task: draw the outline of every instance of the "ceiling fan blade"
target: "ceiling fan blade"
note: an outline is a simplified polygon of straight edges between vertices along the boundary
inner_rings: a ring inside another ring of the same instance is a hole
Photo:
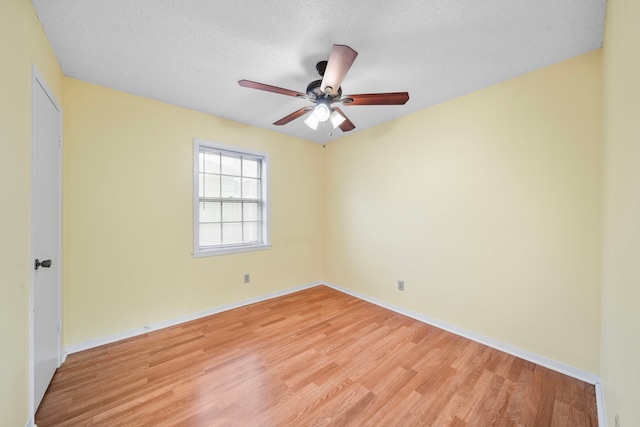
[[[355,126],[350,120],[339,108],[335,107],[333,109],[345,119],[339,126],[340,128],[343,132],[347,132],[352,130],[355,129]]]
[[[409,96],[408,92],[394,92],[392,93],[360,94],[354,95],[347,95],[340,99],[344,106],[361,105],[404,105],[409,100]]]
[[[275,125],[284,125],[302,116],[313,109],[313,107],[312,106],[308,106],[300,109],[288,115],[273,123]]]
[[[321,90],[326,93],[326,87],[330,87],[330,95],[335,95],[340,87],[342,82],[358,54],[356,51],[347,46],[334,44],[328,60],[321,85]]]
[[[280,94],[295,97],[303,98],[307,98],[309,97],[305,94],[291,90],[270,85],[244,79],[237,82],[239,85],[244,87],[266,91]]]

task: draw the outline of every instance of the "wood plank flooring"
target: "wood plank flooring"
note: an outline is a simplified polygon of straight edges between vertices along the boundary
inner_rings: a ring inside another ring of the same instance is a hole
[[[71,355],[56,373],[36,416],[37,426],[347,426],[597,426],[594,386],[585,383],[323,286],[313,288]]]

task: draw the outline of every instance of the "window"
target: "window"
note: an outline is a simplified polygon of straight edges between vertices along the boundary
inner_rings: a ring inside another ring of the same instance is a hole
[[[194,140],[194,256],[199,257],[265,249],[269,249],[268,237],[267,172],[267,155],[231,147]]]

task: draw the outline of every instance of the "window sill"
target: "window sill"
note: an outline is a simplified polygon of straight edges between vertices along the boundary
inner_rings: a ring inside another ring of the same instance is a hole
[[[234,247],[230,247],[217,249],[213,249],[199,250],[194,252],[193,255],[194,258],[199,258],[239,253],[256,251],[267,250],[271,248],[271,244],[263,244],[259,245],[243,246]]]

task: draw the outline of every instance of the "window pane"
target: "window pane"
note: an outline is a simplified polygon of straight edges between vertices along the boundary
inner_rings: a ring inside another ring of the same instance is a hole
[[[204,174],[204,197],[220,197],[220,176],[218,175]]]
[[[221,203],[217,202],[200,202],[200,210],[199,214],[201,223],[212,222],[221,222]]]
[[[264,222],[266,205],[264,200],[263,187],[266,182],[263,173],[265,159],[256,153],[242,153],[203,143],[198,143],[196,162],[196,188],[194,189],[196,200],[196,209],[194,213],[197,229],[196,237],[201,251],[195,247],[196,256],[216,254],[218,248],[221,253],[235,252],[236,248],[264,244]]]
[[[222,174],[240,176],[241,172],[241,159],[233,157],[222,156]]]
[[[234,177],[222,176],[222,197],[241,198],[241,183],[240,178]]]
[[[223,244],[227,244],[242,243],[242,223],[223,223]]]
[[[242,207],[241,203],[226,202],[222,204],[222,217],[224,222],[237,221],[242,221]]]
[[[256,179],[250,178],[242,178],[242,197],[245,198],[256,198],[256,199],[260,197],[260,191],[259,185],[260,181]]]
[[[260,178],[259,171],[259,161],[251,159],[242,159],[242,172],[243,176],[247,177]]]
[[[212,153],[204,153],[204,169],[201,169],[202,172],[220,174],[220,155]]]
[[[221,223],[211,223],[209,224],[200,224],[199,235],[199,246],[206,246],[219,245],[222,243],[221,234]]]
[[[260,241],[258,223],[254,222],[243,222],[244,240],[245,243],[256,242]]]
[[[259,204],[257,203],[244,203],[243,206],[243,220],[246,221],[258,221],[259,219]]]

